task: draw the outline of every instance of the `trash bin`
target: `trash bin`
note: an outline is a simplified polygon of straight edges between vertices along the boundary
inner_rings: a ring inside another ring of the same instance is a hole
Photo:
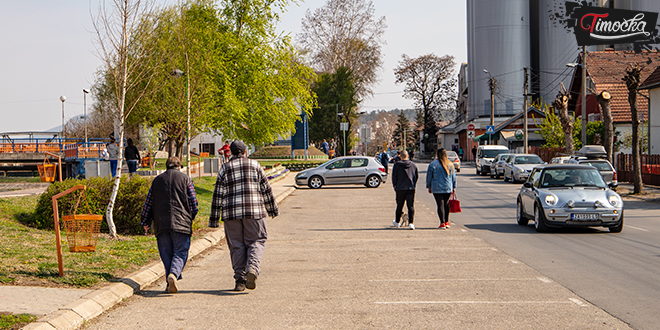
[[[58,165],[52,164],[51,165],[47,158],[44,161],[43,165],[37,165],[39,173],[41,180],[41,182],[54,182],[55,180],[55,174],[57,166]]]

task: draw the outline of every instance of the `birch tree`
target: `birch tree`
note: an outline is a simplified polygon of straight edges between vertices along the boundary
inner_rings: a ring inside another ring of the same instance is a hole
[[[99,5],[97,15],[91,17],[96,36],[96,46],[98,55],[103,62],[105,77],[110,84],[108,103],[115,125],[115,136],[120,144],[120,151],[117,166],[117,175],[114,179],[113,189],[106,210],[106,220],[108,224],[110,237],[117,238],[117,233],[113,218],[114,205],[120,185],[121,169],[124,158],[122,144],[124,137],[126,119],[144,94],[153,74],[141,59],[149,52],[153,45],[145,41],[153,26],[141,24],[150,22],[146,17],[151,16],[154,6],[152,0],[103,0]],[[127,100],[126,96],[129,91],[135,92],[133,99]],[[143,91],[132,91],[139,86]]]

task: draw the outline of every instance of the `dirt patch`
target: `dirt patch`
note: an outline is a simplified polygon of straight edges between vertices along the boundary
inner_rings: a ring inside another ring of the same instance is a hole
[[[625,200],[641,200],[649,202],[660,203],[660,190],[656,189],[657,188],[644,189],[643,193],[639,194],[632,194],[633,190],[627,188],[619,187],[616,192]]]

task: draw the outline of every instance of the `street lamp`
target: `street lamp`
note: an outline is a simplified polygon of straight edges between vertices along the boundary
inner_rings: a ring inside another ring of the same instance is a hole
[[[84,116],[85,132],[84,130],[85,136],[85,145],[87,148],[88,138],[87,123],[86,104],[86,95],[91,92],[90,91],[89,89],[83,89],[84,97]]]
[[[489,75],[489,79],[488,83],[490,92],[490,125],[494,127],[494,91],[496,87],[496,80],[494,79],[489,71],[483,68],[483,72],[487,73]],[[491,140],[491,135],[493,134],[489,134],[489,144],[492,144],[490,140]]]
[[[188,88],[189,84],[189,78],[190,80],[189,74],[184,73],[181,69],[174,69],[170,74],[174,77],[180,77],[186,75],[185,87],[187,106],[187,120],[186,141],[187,149],[186,154],[187,152],[186,165],[186,172],[189,177],[190,175],[190,101]]]
[[[573,67],[581,66],[581,104],[582,126],[582,146],[584,147],[587,143],[587,129],[588,117],[586,113],[586,51],[586,46],[583,46],[583,50],[582,63],[568,63],[567,67]]]
[[[64,102],[66,101],[66,97],[63,95],[59,98],[62,103],[62,134],[61,132],[62,137],[65,137],[65,129],[64,131],[65,125],[65,119]]]

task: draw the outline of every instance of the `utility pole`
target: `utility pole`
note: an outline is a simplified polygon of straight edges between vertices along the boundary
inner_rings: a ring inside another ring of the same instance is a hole
[[[524,70],[525,77],[524,78],[524,110],[523,108],[524,114],[524,121],[523,125],[524,129],[524,153],[528,153],[529,152],[528,145],[528,102],[527,104],[528,98],[528,67],[525,67]]]
[[[582,146],[584,147],[587,143],[587,132],[588,116],[586,113],[586,91],[587,93],[586,86],[586,57],[587,55],[586,50],[586,46],[583,46],[582,66],[581,77],[581,95],[582,93],[581,102],[582,124]]]
[[[490,125],[494,127],[494,93],[496,86],[496,81],[488,70],[484,69],[482,70],[489,75],[489,81],[488,81],[490,93]],[[489,144],[492,144],[491,139],[492,134],[489,134]]]

